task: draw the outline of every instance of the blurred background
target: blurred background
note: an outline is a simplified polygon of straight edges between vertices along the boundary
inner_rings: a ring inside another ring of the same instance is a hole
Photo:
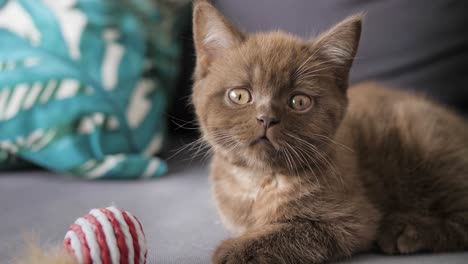
[[[95,207],[104,207],[114,203],[137,215],[143,223],[149,244],[149,263],[208,263],[211,252],[219,241],[228,236],[217,217],[210,195],[207,164],[197,147],[187,145],[198,137],[192,108],[189,103],[195,55],[192,42],[191,25],[191,2],[186,0],[0,0],[0,220],[0,260],[10,261],[20,251],[23,233],[38,233],[43,244],[60,242],[68,227],[76,218]],[[462,115],[468,116],[468,2],[463,0],[291,0],[213,0],[214,4],[236,25],[247,33],[281,29],[309,39],[350,15],[364,11],[365,19],[360,48],[351,73],[351,84],[366,80],[377,80],[399,88],[415,90],[432,98]],[[461,253],[438,256],[413,256],[412,260],[428,263],[460,263]],[[379,254],[360,257],[359,263],[374,263],[381,260]],[[155,181],[140,181],[151,178]]]

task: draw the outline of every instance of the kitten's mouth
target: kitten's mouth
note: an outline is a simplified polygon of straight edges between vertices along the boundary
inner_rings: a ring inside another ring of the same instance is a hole
[[[258,139],[257,138],[258,143],[263,144],[271,144],[271,142],[267,136],[265,135],[263,136]]]
[[[253,141],[251,145],[255,145],[259,144],[266,145],[273,145],[271,141],[270,140],[267,135],[263,135],[261,136],[255,140]]]

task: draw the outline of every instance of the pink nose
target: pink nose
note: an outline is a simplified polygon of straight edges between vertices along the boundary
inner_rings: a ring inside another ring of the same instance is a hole
[[[259,116],[261,117],[257,117],[257,120],[266,128],[268,128],[279,123],[279,119],[275,117],[263,116]]]

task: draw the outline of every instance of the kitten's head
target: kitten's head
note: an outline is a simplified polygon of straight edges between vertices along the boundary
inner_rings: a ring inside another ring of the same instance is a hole
[[[243,34],[229,22],[206,0],[199,0],[194,3],[194,37],[197,55],[197,61],[192,99],[204,138],[208,141],[216,152],[227,157],[236,162],[261,169],[290,170],[299,169],[307,164],[320,163],[323,158],[318,157],[330,151],[331,141],[342,118],[347,104],[346,95],[349,71],[358,46],[361,28],[361,16],[350,17],[315,39],[305,40],[280,32],[252,34]]]

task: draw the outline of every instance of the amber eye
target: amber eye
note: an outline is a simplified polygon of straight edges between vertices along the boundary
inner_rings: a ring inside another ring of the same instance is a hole
[[[231,102],[232,102],[239,105],[243,105],[247,104],[251,102],[252,98],[250,91],[246,89],[242,88],[236,88],[229,91],[228,96]]]
[[[311,107],[313,103],[312,99],[308,96],[303,94],[297,94],[292,96],[289,102],[289,106],[294,110],[299,111],[303,111]]]

